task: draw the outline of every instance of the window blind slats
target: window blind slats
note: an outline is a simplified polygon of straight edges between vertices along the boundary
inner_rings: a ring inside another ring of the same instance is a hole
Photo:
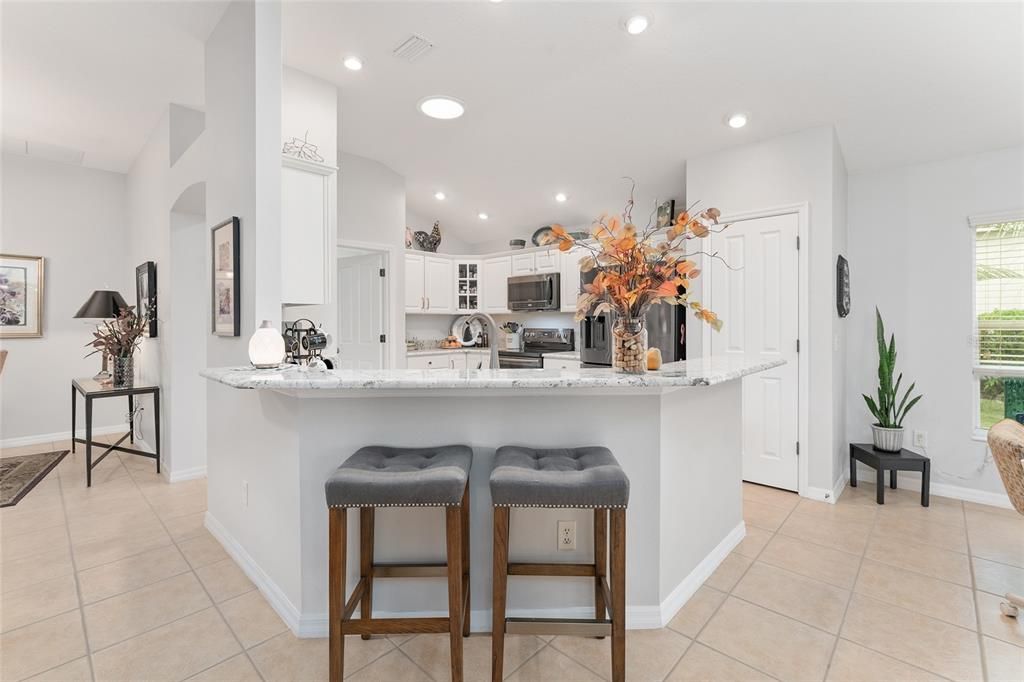
[[[1024,220],[978,226],[975,237],[976,295],[976,316],[978,328],[978,351],[977,362],[982,365],[1024,366]]]

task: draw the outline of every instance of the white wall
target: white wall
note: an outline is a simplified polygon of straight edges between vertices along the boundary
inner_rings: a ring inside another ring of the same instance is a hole
[[[834,323],[834,241],[844,228],[835,221],[834,204],[837,147],[831,126],[817,128],[688,160],[686,196],[690,202],[700,201],[702,207],[718,207],[724,216],[806,202],[809,206],[808,243],[803,245],[809,252],[810,338],[802,340],[802,347],[809,355],[810,391],[809,442],[802,450],[809,458],[808,485],[821,491],[831,489],[838,474],[834,467],[837,459],[837,431],[842,432],[841,425],[836,424],[834,383],[843,373],[833,367],[843,360],[833,348]],[[699,355],[701,351],[697,332],[701,324],[693,321],[692,314],[688,322],[688,356]],[[692,291],[699,300],[704,277]]]
[[[5,253],[45,257],[43,338],[3,339],[0,346],[10,352],[0,382],[0,441],[58,434],[64,439],[70,430],[70,382],[73,377],[90,377],[100,369],[99,355],[84,359],[93,326],[85,321],[73,319],[73,315],[95,289],[119,290],[129,303],[134,303],[134,267],[128,259],[125,175],[9,155],[2,156],[2,224],[0,228],[0,249]],[[112,399],[95,403],[94,428],[125,424],[126,403]],[[79,405],[79,428],[84,425],[84,405]]]
[[[833,430],[833,481],[846,475],[848,464],[848,449],[846,437],[846,416],[849,400],[846,360],[848,349],[848,318],[840,318],[835,304],[838,284],[835,272],[837,258],[840,254],[848,257],[848,176],[842,151],[837,137],[833,134],[832,205],[832,309],[831,313],[833,342],[832,352]]]
[[[326,165],[337,166],[338,132],[338,91],[335,85],[293,68],[283,67],[281,101],[282,106],[281,125],[282,144],[294,138],[305,139],[311,144],[318,145],[317,153],[322,156]]]
[[[339,180],[338,203],[339,208],[338,235],[340,241],[369,242],[386,245],[393,249],[395,261],[389,264],[390,274],[388,280],[390,304],[391,303],[389,337],[397,342],[390,344],[391,367],[405,367],[405,348],[401,341],[406,338],[404,306],[404,264],[401,259],[403,251],[406,213],[405,192],[405,178],[381,163],[359,156],[342,152],[339,157]]]
[[[972,439],[975,409],[973,397],[973,238],[967,220],[972,215],[1024,208],[1024,147],[1018,147],[937,162],[849,176],[849,246],[853,303],[850,317],[847,362],[849,397],[847,412],[849,441],[870,441],[870,416],[859,394],[871,392],[876,383],[877,353],[875,344],[874,307],[879,306],[889,331],[896,334],[899,368],[924,396],[904,422],[910,433],[917,428],[927,432],[929,446],[923,450],[932,460],[932,487],[942,484],[1002,495],[1004,489],[991,462],[979,476],[976,472],[986,454],[986,444]]]

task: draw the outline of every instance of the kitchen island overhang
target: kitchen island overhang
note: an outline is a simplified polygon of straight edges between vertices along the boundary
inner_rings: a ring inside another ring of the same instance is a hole
[[[661,627],[667,623],[745,534],[742,518],[741,457],[742,377],[783,363],[716,359],[672,364],[658,372],[634,377],[599,369],[521,370],[348,370],[323,373],[225,368],[208,369],[209,398],[240,420],[236,427],[209,429],[207,528],[218,538],[298,636],[327,636],[327,516],[322,485],[332,471],[360,447],[370,444],[417,446],[462,443],[473,447],[471,534],[472,626],[477,632],[490,629],[491,513],[488,479],[495,448],[506,443],[548,448],[603,444],[612,450],[631,480],[631,499],[627,517],[627,627]],[[515,509],[511,521],[511,556],[522,561],[584,562],[592,560],[592,514],[589,510]],[[377,516],[377,561],[443,561],[444,527],[441,513],[431,509],[379,509]],[[526,617],[593,616],[593,589],[588,580],[523,577],[509,581],[510,615]],[[444,582],[396,580],[378,582],[374,602],[379,617],[439,615],[447,611]],[[557,551],[556,528],[558,520],[577,521],[577,550]],[[351,519],[349,552],[355,552],[359,530]],[[349,585],[355,584],[357,568],[350,565]]]

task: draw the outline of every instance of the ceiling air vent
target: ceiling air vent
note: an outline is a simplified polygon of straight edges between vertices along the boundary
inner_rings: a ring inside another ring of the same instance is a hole
[[[392,51],[394,56],[409,62],[414,62],[420,58],[432,49],[433,45],[430,41],[421,36],[416,34],[412,34]]]
[[[18,154],[54,162],[76,165],[82,165],[85,155],[84,151],[58,145],[5,136],[3,140],[3,151],[7,153]]]

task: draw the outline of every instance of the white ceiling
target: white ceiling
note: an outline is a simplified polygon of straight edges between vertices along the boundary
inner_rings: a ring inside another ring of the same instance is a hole
[[[409,209],[470,243],[530,235],[535,228],[551,222],[584,223],[603,210],[616,208],[625,191],[619,176],[636,177],[646,197],[681,195],[685,158],[823,124],[835,124],[851,173],[1024,143],[1024,7],[1021,3],[817,4],[546,2],[468,2],[418,2],[287,3],[284,12],[285,63],[341,85],[341,148],[380,161],[406,176]],[[415,110],[421,97],[439,93],[465,100],[467,115],[457,121],[430,121]],[[412,65],[392,57],[390,51],[414,31],[436,43],[433,51]],[[619,26],[626,16],[640,9],[654,18],[651,28],[642,36],[628,36]],[[722,126],[722,117],[736,109],[751,112],[751,124],[738,132]],[[366,61],[362,72],[347,72],[340,59],[354,53]],[[561,206],[552,199],[557,190],[569,193],[570,201]],[[445,203],[432,198],[438,188],[448,194]],[[485,224],[475,217],[480,210],[491,216]]]
[[[127,172],[170,101],[202,109],[204,101],[203,44],[227,6],[226,1],[194,2],[33,2],[4,0],[2,9],[3,97],[3,134],[5,145],[15,139],[54,145],[84,152],[83,165],[118,172]]]

